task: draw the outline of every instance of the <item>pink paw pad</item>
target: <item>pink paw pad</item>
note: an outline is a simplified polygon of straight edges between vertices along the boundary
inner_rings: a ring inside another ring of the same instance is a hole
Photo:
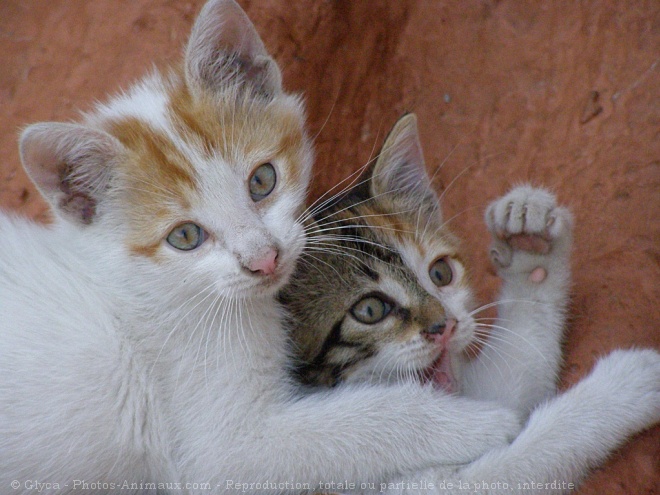
[[[509,244],[515,249],[540,254],[548,254],[551,249],[551,244],[547,239],[539,235],[525,234],[518,234],[508,237]]]
[[[536,267],[530,274],[528,278],[529,281],[533,283],[537,283],[537,284],[542,282],[546,279],[547,275],[547,271],[544,268],[540,267]]]

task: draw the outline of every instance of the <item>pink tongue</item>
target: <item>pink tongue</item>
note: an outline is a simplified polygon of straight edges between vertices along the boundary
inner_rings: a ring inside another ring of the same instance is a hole
[[[443,352],[439,358],[434,364],[431,376],[431,380],[434,386],[447,392],[452,393],[456,391],[456,386],[455,381],[451,367],[451,360],[447,353],[448,352]]]

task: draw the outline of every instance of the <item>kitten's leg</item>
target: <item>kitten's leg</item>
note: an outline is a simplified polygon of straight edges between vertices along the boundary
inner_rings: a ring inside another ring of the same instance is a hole
[[[547,191],[526,185],[518,187],[491,204],[486,211],[486,221],[493,238],[491,257],[503,282],[498,307],[498,319],[480,356],[468,365],[465,375],[464,391],[466,395],[481,399],[492,399],[527,414],[538,404],[555,393],[557,375],[561,360],[560,345],[563,333],[570,281],[570,250],[572,242],[572,217],[568,210],[557,205],[555,197]]]
[[[660,421],[660,353],[653,350],[618,350],[601,359],[589,376],[561,395],[538,407],[532,414],[526,427],[512,445],[493,451],[459,471],[459,478],[473,483],[484,482],[506,484],[512,489],[483,493],[569,493],[587,475],[589,470],[599,465],[631,436]],[[545,483],[549,486],[554,482],[562,491],[545,490]]]
[[[530,495],[552,493],[571,493],[593,468],[601,464],[631,436],[660,422],[660,353],[653,350],[618,350],[601,359],[590,374],[572,388],[535,409],[529,419],[527,426],[510,446],[494,449],[476,461],[452,471],[444,467],[436,467],[396,480],[403,485],[397,489],[387,490],[387,495],[402,494],[411,495],[506,494]],[[417,490],[408,488],[414,481],[425,488]],[[427,490],[431,483],[435,486],[436,490]]]
[[[205,455],[188,454],[195,465],[186,469],[192,481],[214,472],[233,473],[234,480],[251,481],[268,480],[279,483],[292,480],[322,489],[330,483],[353,482],[380,482],[407,471],[414,471],[439,463],[461,464],[475,459],[494,448],[508,444],[519,432],[518,420],[513,413],[493,403],[483,403],[460,397],[444,396],[431,388],[415,386],[346,386],[316,393],[277,406],[254,403],[254,417],[246,415],[244,427],[232,443],[231,453],[221,463],[204,448]],[[219,478],[210,482],[225,486],[226,480]],[[199,444],[213,445],[217,444],[200,438]],[[209,437],[209,431],[204,431],[204,438]]]

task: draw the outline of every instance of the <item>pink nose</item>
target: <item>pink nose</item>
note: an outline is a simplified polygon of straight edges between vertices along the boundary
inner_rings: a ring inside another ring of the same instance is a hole
[[[444,322],[432,325],[430,328],[423,331],[424,337],[431,342],[434,342],[445,346],[450,339],[457,324],[456,320],[452,318],[448,318]]]
[[[261,275],[270,275],[274,273],[276,269],[277,265],[277,260],[278,254],[277,250],[273,248],[269,248],[267,252],[263,255],[252,261],[248,264],[247,268],[253,273]]]
[[[450,337],[454,330],[457,324],[457,323],[456,319],[450,318],[446,320],[445,325],[445,329],[444,334],[448,337]]]

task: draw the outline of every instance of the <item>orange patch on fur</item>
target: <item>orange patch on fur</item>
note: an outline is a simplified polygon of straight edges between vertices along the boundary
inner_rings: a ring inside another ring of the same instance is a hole
[[[305,179],[302,175],[310,156],[308,141],[303,129],[303,112],[288,96],[276,97],[272,101],[230,84],[222,90],[211,90],[207,88],[188,88],[182,72],[172,72],[166,80],[168,102],[166,110],[175,135],[206,158],[220,157],[246,174],[246,185],[249,172],[266,161],[281,161],[286,167],[278,187],[296,187]],[[174,225],[184,220],[194,202],[198,182],[203,181],[204,169],[188,160],[184,154],[165,133],[134,117],[125,117],[109,123],[106,130],[120,141],[129,152],[119,167],[125,189],[122,193],[127,204],[130,220],[127,226],[129,247],[137,256],[156,257],[163,239]]]
[[[188,186],[194,186],[194,168],[185,158],[167,136],[136,118],[129,117],[112,123],[110,127],[110,133],[114,136],[128,149],[132,151],[137,159],[130,163],[135,172],[141,172],[162,182],[160,186],[182,183]]]
[[[179,217],[182,211],[190,207],[189,196],[196,186],[196,174],[194,168],[166,135],[136,118],[128,117],[110,123],[108,131],[120,141],[129,152],[119,167],[124,182],[123,199],[128,204],[129,220],[127,227],[127,241],[132,252],[142,256],[154,257],[167,230]]]
[[[224,89],[215,91],[204,88],[197,88],[193,93],[182,81],[179,75],[179,80],[169,88],[169,113],[177,132],[186,140],[196,145],[208,155],[218,154],[228,161],[235,157],[259,157],[258,161],[248,164],[253,169],[267,161],[279,158],[287,163],[291,184],[300,184],[308,146],[303,127],[303,116],[301,110],[288,104],[282,104],[276,97],[272,101],[239,87],[230,86]]]

